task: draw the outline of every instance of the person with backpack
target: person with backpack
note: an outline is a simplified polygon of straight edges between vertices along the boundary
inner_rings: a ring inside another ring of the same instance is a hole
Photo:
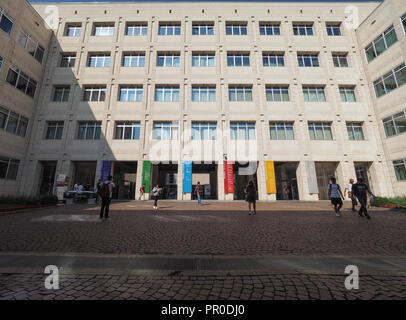
[[[98,181],[94,189],[94,191],[96,194],[96,205],[99,201],[100,195],[100,191],[103,184],[102,179],[98,179]]]
[[[340,211],[343,205],[342,199],[343,200],[345,199],[341,191],[341,186],[336,183],[336,179],[335,178],[331,178],[331,182],[328,186],[328,196],[331,201],[331,203],[334,207],[335,212],[337,217],[341,216],[340,215]]]
[[[256,214],[256,196],[257,192],[254,184],[252,180],[250,180],[248,184],[246,186],[244,190],[245,194],[245,198],[248,203],[249,213],[249,215],[254,214]],[[253,208],[254,211],[252,213],[251,206],[252,204]]]
[[[198,203],[201,207],[202,204],[201,199],[202,192],[203,191],[202,189],[202,185],[201,187],[200,182],[198,182],[195,188],[194,193],[197,197]]]
[[[100,192],[100,196],[102,201],[101,206],[100,215],[100,219],[109,219],[109,208],[111,201],[112,196],[113,188],[115,188],[115,185],[112,180],[112,176],[109,176],[107,180],[101,185]]]
[[[360,205],[360,209],[359,209],[358,213],[360,217],[364,217],[364,216],[368,219],[372,219],[368,213],[367,209],[367,205],[368,193],[374,197],[376,196],[369,190],[368,186],[364,183],[362,178],[358,178],[356,184],[353,184],[352,191],[353,195],[357,198]]]
[[[154,188],[152,190],[152,198],[154,201],[153,209],[157,210],[158,208],[157,203],[162,190],[159,186],[159,184],[156,184]]]

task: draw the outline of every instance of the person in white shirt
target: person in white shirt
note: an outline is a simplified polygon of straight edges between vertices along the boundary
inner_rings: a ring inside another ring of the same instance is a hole
[[[80,182],[78,188],[77,186],[77,191],[79,194],[83,193],[84,189],[84,187]]]
[[[100,195],[102,200],[100,214],[100,219],[109,219],[109,208],[111,201],[113,190],[114,187],[115,189],[115,185],[112,180],[112,176],[109,176],[107,180],[103,184],[100,189]]]
[[[352,203],[352,211],[356,211],[355,207],[358,205],[356,198],[353,194],[352,191],[352,187],[354,183],[354,180],[351,178],[345,188],[344,192],[344,196],[345,198],[348,192],[348,198],[351,199]]]

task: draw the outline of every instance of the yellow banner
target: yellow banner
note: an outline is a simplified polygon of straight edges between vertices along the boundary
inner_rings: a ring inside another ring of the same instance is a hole
[[[267,192],[269,194],[276,194],[276,181],[275,176],[274,161],[265,161],[266,176]]]

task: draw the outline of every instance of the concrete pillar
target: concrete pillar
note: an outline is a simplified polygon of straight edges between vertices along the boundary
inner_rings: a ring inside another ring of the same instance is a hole
[[[223,161],[219,161],[217,167],[217,182],[218,196],[218,200],[226,200],[226,195],[224,192],[224,163]]]
[[[265,161],[259,161],[258,164],[257,177],[258,199],[261,200],[275,201],[276,199],[276,194],[268,194],[267,191],[267,178],[265,165]]]
[[[305,161],[300,161],[297,170],[297,179],[299,195],[299,200],[309,200],[314,201],[318,200],[318,194],[310,194],[309,191],[309,187],[307,177],[306,166]]]
[[[137,161],[137,168],[136,185],[135,200],[138,200],[140,196],[140,189],[142,185],[142,181],[143,165],[144,162],[141,160],[139,161]],[[148,192],[147,191],[144,195],[143,199],[148,200],[149,200],[150,196],[149,198],[150,193]],[[152,186],[151,187],[152,189]]]

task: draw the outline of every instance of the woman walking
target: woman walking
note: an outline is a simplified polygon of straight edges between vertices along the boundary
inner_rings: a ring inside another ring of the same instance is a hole
[[[161,191],[160,186],[159,188],[159,184],[156,184],[154,188],[152,190],[152,199],[154,199],[154,204],[153,209],[157,210],[158,209],[157,204]]]
[[[247,203],[248,201],[249,215],[254,214],[256,214],[256,189],[252,180],[250,180],[248,184],[245,188],[246,198]],[[251,209],[251,204],[253,205],[253,211],[254,209],[253,213]]]

